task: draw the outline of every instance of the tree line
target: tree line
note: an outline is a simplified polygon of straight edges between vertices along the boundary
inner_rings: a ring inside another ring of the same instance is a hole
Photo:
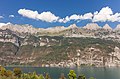
[[[21,69],[19,68],[14,68],[13,71],[5,69],[4,67],[0,66],[0,79],[52,79],[48,73],[44,74],[46,75],[40,74],[36,74],[36,72],[28,73],[23,73]],[[67,76],[68,76],[68,79],[87,79],[85,75],[81,75],[77,76],[74,70],[70,70]],[[67,79],[64,75],[63,73],[62,73],[59,79]],[[91,77],[88,79],[96,79],[92,77]]]

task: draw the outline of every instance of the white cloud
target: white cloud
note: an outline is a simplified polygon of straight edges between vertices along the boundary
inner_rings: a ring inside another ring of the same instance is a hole
[[[73,14],[72,16],[71,14],[70,18],[69,16],[70,20],[76,20],[80,19],[80,15]]]
[[[37,11],[28,10],[24,9],[20,9],[18,12],[19,14],[25,17],[32,18],[33,19],[37,19],[38,14],[39,15]]]
[[[64,20],[66,22],[70,21],[70,20],[69,16],[66,16]]]
[[[56,16],[49,11],[46,12],[43,12],[37,16],[37,18],[43,21],[50,22],[55,22],[60,18]]]
[[[59,22],[61,22],[65,23],[69,21],[74,20],[76,21],[79,20],[92,19],[93,15],[92,13],[87,13],[83,15],[80,15],[74,14],[70,16],[66,16],[65,18],[61,19],[59,19]]]
[[[96,12],[94,13],[93,22],[101,21],[104,22],[107,20],[109,19],[107,18],[111,16],[110,15],[114,14],[113,13],[111,9],[112,8],[106,7],[103,8],[99,11],[101,12]]]
[[[98,14],[104,15],[108,15],[113,14],[112,9],[108,7],[103,7]]]
[[[9,15],[10,18],[14,18],[16,16],[13,15]]]
[[[72,15],[61,18],[58,16],[56,16],[52,13],[50,11],[39,13],[36,11],[29,10],[25,9],[20,9],[18,12],[19,14],[25,17],[31,18],[34,19],[43,21],[48,22],[57,22],[64,23],[68,22],[72,20],[79,22],[81,20],[85,20],[89,19],[93,22],[104,22],[108,21],[115,22],[115,21],[120,22],[120,13],[113,13],[112,9],[108,7],[103,7],[100,11],[96,11],[92,13],[91,12],[83,14],[84,15],[76,14],[72,14]]]
[[[92,13],[87,13],[83,15],[82,18],[83,20],[88,19],[92,19],[93,15]]]
[[[20,14],[25,17],[32,18],[33,19],[40,20],[48,22],[54,22],[58,20],[59,18],[60,17],[56,16],[49,11],[40,13],[40,14],[36,11],[29,10],[25,9],[21,9],[17,12]]]
[[[94,12],[94,15],[97,15],[98,13],[98,11]]]
[[[0,16],[0,19],[5,18],[2,16]]]
[[[99,22],[99,21],[103,22],[108,21],[115,22],[116,21],[120,21],[120,13],[117,13],[113,14],[113,12],[111,8],[107,7],[103,7],[100,11],[99,13],[98,11],[94,12],[94,16],[92,21],[95,22]]]
[[[115,14],[110,16],[109,18],[108,16],[108,21],[115,22],[115,21],[120,22],[120,13],[115,13]]]
[[[63,19],[59,19],[58,22],[62,23],[63,22],[64,24],[64,17]]]
[[[66,22],[70,21],[70,20],[69,16],[66,16],[66,17],[58,20],[58,22],[62,23],[66,23]]]

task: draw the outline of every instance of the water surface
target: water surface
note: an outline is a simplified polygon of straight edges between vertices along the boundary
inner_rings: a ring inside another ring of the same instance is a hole
[[[34,71],[38,74],[42,74],[49,73],[51,75],[52,79],[59,79],[61,73],[64,73],[67,78],[67,75],[71,69],[74,70],[75,70],[75,71],[77,75],[81,74],[85,74],[87,78],[91,77],[91,76],[96,78],[97,79],[120,79],[120,68],[116,67],[107,68],[99,67],[86,67],[74,68],[52,68],[38,67],[20,67],[23,71],[23,72],[27,73],[30,72],[34,72]],[[13,70],[14,67],[5,67],[8,69]]]

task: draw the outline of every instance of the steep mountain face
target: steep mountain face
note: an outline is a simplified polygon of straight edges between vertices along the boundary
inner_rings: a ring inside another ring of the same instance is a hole
[[[4,65],[11,65],[15,64],[20,65],[27,65],[42,66],[42,64],[48,65],[52,65],[51,66],[54,64],[54,66],[58,66],[58,63],[60,66],[64,65],[65,67],[74,66],[69,64],[73,63],[74,65],[76,64],[77,66],[82,65],[87,65],[104,66],[112,66],[110,62],[118,61],[114,63],[113,64],[113,65],[118,66],[120,65],[120,61],[119,59],[120,53],[116,52],[119,51],[120,51],[120,43],[112,41],[113,40],[106,40],[97,38],[83,38],[85,37],[79,38],[75,38],[57,37],[43,36],[37,37],[33,36],[29,36],[21,40],[21,45],[19,46],[17,46],[12,43],[6,43],[8,42],[2,43],[1,41],[1,47],[0,51],[1,55],[0,63],[1,63]],[[113,60],[109,60],[113,58],[111,57],[115,58]],[[63,62],[65,63],[63,64],[59,64]],[[115,49],[116,51],[113,50]],[[68,64],[69,66],[66,65]],[[79,57],[78,55],[79,53]]]
[[[70,25],[69,27],[59,26],[56,27],[43,29],[44,28],[35,28],[29,25],[17,25],[9,24],[5,26],[1,26],[0,35],[0,53],[1,55],[0,60],[0,64],[5,65],[22,65],[43,66],[49,66],[54,67],[52,66],[59,67],[59,66],[66,67],[76,66],[85,65],[104,66],[120,66],[120,35],[119,31],[111,30],[111,28],[107,24],[102,28],[101,28],[96,24],[89,24],[84,28],[80,28],[75,25],[77,24]]]

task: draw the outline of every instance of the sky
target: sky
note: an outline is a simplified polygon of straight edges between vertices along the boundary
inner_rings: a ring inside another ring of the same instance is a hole
[[[76,25],[80,27],[84,26],[88,23],[93,23],[91,22],[98,23],[99,26],[102,26],[107,23],[113,28],[115,28],[118,23],[119,25],[120,21],[120,7],[119,9],[120,4],[120,0],[1,0],[0,3],[0,23],[5,23],[5,24],[9,23],[16,24],[29,24],[34,26],[35,27],[45,28],[57,26],[68,26],[71,24],[75,23]]]

